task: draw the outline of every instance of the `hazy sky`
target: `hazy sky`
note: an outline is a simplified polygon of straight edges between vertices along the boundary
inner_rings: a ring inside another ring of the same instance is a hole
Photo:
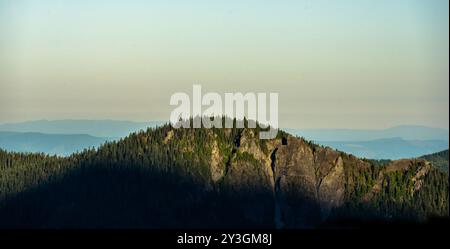
[[[410,0],[248,1],[68,1],[0,1],[0,123],[40,119],[94,119],[167,120],[174,107],[169,105],[170,96],[175,92],[184,91],[191,94],[193,84],[201,84],[204,91],[229,92],[279,92],[280,127],[300,128],[382,128],[403,124],[413,124],[449,128],[449,2],[445,0]]]

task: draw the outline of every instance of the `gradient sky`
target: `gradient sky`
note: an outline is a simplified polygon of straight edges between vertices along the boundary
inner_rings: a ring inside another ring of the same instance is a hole
[[[383,128],[404,124],[412,124],[449,128],[449,2],[445,0],[381,0],[245,1],[13,1],[0,0],[0,123],[40,119],[113,119],[136,120],[167,120],[174,107],[169,105],[170,96],[175,92],[184,91],[191,94],[193,84],[201,84],[204,91],[227,92],[279,92],[280,126],[298,128]]]

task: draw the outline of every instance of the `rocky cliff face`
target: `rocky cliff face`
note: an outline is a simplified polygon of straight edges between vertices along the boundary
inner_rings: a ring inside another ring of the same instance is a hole
[[[242,132],[236,153],[246,153],[256,161],[256,165],[249,164],[240,160],[234,160],[230,166],[230,174],[226,176],[232,185],[243,186],[254,189],[255,185],[262,186],[272,193],[274,197],[274,216],[276,227],[283,227],[310,226],[326,218],[332,209],[343,204],[345,179],[344,172],[344,165],[340,153],[328,148],[312,146],[302,139],[288,135],[265,142],[264,148],[255,133],[247,129]]]
[[[327,147],[318,146],[302,139],[282,132],[276,139],[268,140],[260,140],[256,130],[248,129],[242,129],[229,139],[233,144],[227,144],[228,149],[232,151],[228,157],[224,157],[218,145],[217,136],[213,138],[211,149],[210,172],[213,183],[223,182],[226,187],[237,193],[244,191],[261,191],[273,197],[273,205],[268,212],[273,212],[273,221],[275,226],[279,228],[306,227],[313,227],[327,220],[334,210],[342,209],[349,201],[356,202],[362,205],[370,203],[384,189],[389,173],[395,172],[412,172],[410,179],[412,185],[407,187],[411,197],[422,188],[425,178],[431,170],[430,163],[420,159],[409,159],[394,161],[379,170],[376,180],[370,181],[366,174],[374,174],[373,166],[368,162]],[[356,199],[348,198],[359,188],[367,189],[365,193]],[[260,207],[256,205],[248,207],[250,217]],[[224,133],[230,137],[232,132],[228,130]],[[362,175],[363,183],[358,178]]]

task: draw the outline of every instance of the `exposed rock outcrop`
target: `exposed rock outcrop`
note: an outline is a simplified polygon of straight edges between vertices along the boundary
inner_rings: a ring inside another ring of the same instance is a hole
[[[279,228],[288,227],[313,227],[327,219],[332,211],[341,207],[345,204],[345,193],[356,184],[354,179],[346,176],[346,167],[358,171],[369,170],[371,166],[367,162],[332,149],[312,144],[303,139],[286,134],[275,139],[264,141],[260,140],[255,131],[251,129],[243,129],[235,138],[235,149],[230,159],[227,173],[218,170],[216,161],[220,159],[217,145],[215,143],[212,150],[211,174],[214,182],[223,175],[227,186],[236,191],[249,190],[256,190],[270,193],[273,197],[273,215],[275,226]],[[420,189],[423,183],[423,178],[429,171],[431,165],[423,160],[416,161],[412,160],[398,160],[391,163],[380,172],[376,182],[360,201],[368,202],[383,188],[382,184],[386,173],[391,172],[410,170],[411,166],[419,164],[418,170],[414,173],[412,194]]]

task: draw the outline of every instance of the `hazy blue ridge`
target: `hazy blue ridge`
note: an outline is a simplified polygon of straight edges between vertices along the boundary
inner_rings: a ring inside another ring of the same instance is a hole
[[[0,131],[0,148],[4,150],[18,152],[40,152],[52,155],[67,156],[73,153],[82,151],[83,149],[88,148],[97,147],[106,142],[115,139],[113,138],[95,137],[90,135],[82,134],[46,134],[34,132],[26,132],[22,133],[16,132],[4,132]]]
[[[154,127],[165,123],[162,121],[140,122],[112,120],[51,120],[53,121],[45,120],[39,120],[35,121],[31,121],[18,123],[12,123],[0,124],[0,131],[25,132],[34,132],[50,134],[85,134],[98,137],[124,137],[133,132],[150,127]]]
[[[449,131],[446,129],[412,125],[405,125],[403,126],[398,126],[386,129],[375,130],[365,129],[283,129],[290,133],[303,137],[306,139],[316,141],[366,141],[390,138],[401,138],[405,140],[448,140],[449,136]]]
[[[406,140],[398,137],[396,138],[389,138],[366,141],[318,141],[316,142],[322,145],[327,146],[352,154],[358,157],[374,159],[391,159],[412,158],[434,153],[440,151],[445,150],[449,148],[449,140]]]

